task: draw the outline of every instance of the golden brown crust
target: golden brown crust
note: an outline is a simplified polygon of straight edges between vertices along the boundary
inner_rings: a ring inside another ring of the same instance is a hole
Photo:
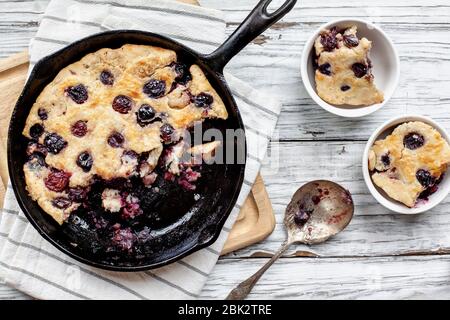
[[[424,170],[432,175],[436,181],[444,174],[450,161],[450,148],[448,143],[437,130],[425,123],[416,121],[405,123],[399,126],[388,136],[385,139],[376,141],[369,152],[369,170],[373,171],[372,178],[375,184],[382,189],[392,198],[403,203],[409,207],[413,207],[416,203],[419,195],[428,188],[422,185],[416,177],[418,170]],[[412,149],[407,147],[404,142],[406,137],[412,134],[416,134],[423,137],[423,145]]]
[[[160,128],[165,121],[177,129],[183,129],[206,118],[217,118],[226,119],[228,115],[224,104],[199,67],[193,64],[190,68],[192,80],[182,84],[175,84],[176,72],[172,64],[177,61],[176,53],[170,50],[149,46],[127,44],[117,49],[102,49],[90,54],[61,70],[52,82],[46,86],[35,102],[27,119],[23,132],[26,137],[30,138],[30,128],[37,123],[43,125],[45,132],[37,141],[42,144],[49,133],[57,133],[67,142],[67,146],[56,154],[49,153],[45,158],[46,163],[51,167],[71,173],[69,185],[73,187],[90,185],[93,176],[97,175],[107,180],[119,177],[128,177],[135,169],[136,163],[123,161],[124,150],[131,150],[137,153],[152,152],[150,167],[153,169],[163,149],[160,134]],[[25,164],[24,170],[29,193],[45,211],[49,213],[60,223],[67,217],[67,213],[75,209],[75,205],[63,210],[51,207],[51,200],[57,195],[45,188],[42,175],[31,174]],[[139,125],[136,120],[136,112],[142,104],[149,104],[161,116],[160,120],[144,126]],[[151,98],[143,91],[143,87],[150,79],[164,81],[166,89],[163,96],[159,98]],[[79,105],[67,95],[67,88],[81,84],[87,89],[88,99]],[[124,95],[132,99],[133,105],[127,114],[119,113],[112,108],[113,99],[119,95]],[[193,103],[192,97],[202,92],[211,95],[214,99],[210,108],[200,108]],[[78,155],[85,151],[89,152],[93,159],[92,169],[85,173],[76,162]],[[81,120],[87,124],[87,134],[80,138],[72,134],[71,128],[74,123]],[[108,137],[114,132],[118,132],[124,136],[123,146],[114,149],[107,143]],[[113,85],[106,85],[100,81],[100,75],[105,69],[115,77]],[[43,121],[38,115],[38,109],[45,109],[48,117]]]

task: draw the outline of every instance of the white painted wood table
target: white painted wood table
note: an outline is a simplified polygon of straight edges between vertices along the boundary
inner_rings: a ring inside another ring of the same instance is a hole
[[[296,189],[308,180],[320,178],[332,179],[346,186],[353,193],[356,206],[355,217],[346,230],[325,244],[313,247],[295,246],[269,270],[254,289],[250,298],[348,299],[369,298],[450,298],[450,198],[430,212],[415,216],[392,215],[372,198],[363,181],[361,170],[361,157],[364,145],[373,130],[382,122],[394,116],[408,112],[429,115],[450,130],[450,4],[444,0],[379,0],[375,1],[347,0],[328,1],[300,0],[295,9],[234,59],[228,67],[229,71],[258,88],[275,94],[285,103],[277,127],[277,134],[268,153],[272,155],[261,170],[276,213],[277,225],[272,235],[263,242],[221,258],[210,277],[202,294],[202,298],[223,298],[235,284],[256,271],[281,244],[285,236],[282,220],[285,206]],[[326,113],[309,98],[301,82],[299,66],[302,49],[307,37],[322,23],[341,17],[355,17],[367,19],[381,26],[392,38],[400,54],[401,66],[400,84],[391,101],[379,112],[359,120],[349,120]],[[8,1],[0,0],[0,57],[5,57],[26,48],[30,38],[34,36],[47,1]],[[230,33],[253,7],[258,0],[203,0],[201,5],[225,10]],[[0,285],[0,299],[18,299],[27,297],[17,291]]]

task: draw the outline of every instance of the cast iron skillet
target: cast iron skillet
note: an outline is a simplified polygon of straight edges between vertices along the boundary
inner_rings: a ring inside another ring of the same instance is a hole
[[[184,196],[179,192],[168,191],[163,200],[159,202],[160,220],[144,250],[139,255],[97,256],[83,249],[87,246],[92,246],[95,241],[95,231],[86,229],[72,230],[60,226],[33,201],[27,193],[22,166],[27,160],[26,151],[27,141],[21,133],[30,110],[37,97],[47,84],[51,82],[61,69],[88,54],[102,48],[117,48],[127,43],[158,46],[176,51],[180,60],[188,64],[198,64],[223,100],[229,113],[229,118],[225,121],[218,121],[215,126],[223,132],[227,129],[244,129],[240,113],[223,76],[223,69],[229,60],[257,36],[290,11],[297,0],[287,0],[279,9],[272,13],[268,13],[267,8],[272,0],[261,0],[255,8],[224,44],[211,54],[204,55],[196,52],[183,45],[168,38],[148,32],[129,30],[120,30],[100,33],[75,42],[55,53],[40,60],[35,66],[14,109],[8,135],[8,158],[9,172],[13,188],[19,204],[28,219],[41,235],[60,250],[78,261],[100,268],[118,271],[137,271],[150,269],[166,265],[200,249],[209,246],[217,239],[224,224],[236,201],[244,179],[245,163],[213,165],[203,174],[196,192],[200,194],[200,200],[194,202]],[[233,148],[245,148],[245,142]],[[72,246],[73,241],[78,245]]]

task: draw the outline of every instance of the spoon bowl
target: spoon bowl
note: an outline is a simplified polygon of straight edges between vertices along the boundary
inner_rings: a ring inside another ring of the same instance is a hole
[[[294,194],[286,209],[284,221],[288,237],[281,247],[266,264],[261,267],[257,272],[234,288],[226,298],[228,300],[240,300],[245,298],[251,291],[254,286],[267,269],[294,243],[303,243],[308,245],[321,243],[343,230],[350,222],[353,216],[354,210],[354,205],[350,192],[338,184],[327,180],[316,180],[307,183],[298,189]]]
[[[333,182],[325,180],[315,180],[304,185],[295,192],[290,203],[286,209],[284,223],[287,230],[289,243],[295,243],[314,244],[321,243],[338,233],[346,227],[353,217],[354,207],[351,195],[348,191],[339,185]]]

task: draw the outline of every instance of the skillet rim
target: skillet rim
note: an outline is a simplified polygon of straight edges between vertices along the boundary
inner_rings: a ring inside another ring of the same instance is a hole
[[[210,225],[215,225],[214,235],[208,240],[203,242],[198,239],[192,247],[184,251],[169,258],[156,263],[137,266],[120,266],[102,263],[86,258],[71,251],[50,236],[50,234],[41,228],[33,216],[28,210],[25,201],[31,202],[34,210],[39,205],[31,198],[26,190],[22,193],[29,199],[24,199],[19,192],[19,188],[16,180],[20,179],[20,171],[23,167],[14,167],[13,160],[12,143],[20,137],[13,137],[13,124],[18,117],[17,114],[26,93],[30,88],[41,65],[51,62],[54,59],[84,42],[103,36],[113,35],[123,38],[123,44],[130,43],[134,41],[127,41],[125,36],[130,33],[143,36],[157,38],[163,42],[168,42],[178,47],[210,68],[211,70],[207,70],[208,75],[213,76],[222,84],[236,111],[236,118],[238,126],[245,132],[245,127],[243,123],[240,111],[228,85],[221,71],[215,70],[204,54],[202,54],[176,41],[165,36],[146,31],[126,29],[120,29],[96,33],[75,41],[49,55],[46,56],[37,61],[29,75],[21,93],[18,98],[13,110],[9,124],[8,132],[7,151],[7,156],[8,170],[12,187],[17,201],[20,208],[30,223],[41,236],[59,250],[70,257],[80,262],[100,269],[112,271],[129,272],[145,271],[168,265],[204,248],[208,247],[218,239],[225,223],[234,207],[243,185],[245,169],[247,162],[246,156],[244,163],[240,165],[239,178],[234,187],[234,194],[226,209],[220,211],[224,212],[217,223]],[[244,147],[247,155],[247,139],[245,134]],[[156,45],[151,43],[153,41],[143,41],[150,45]],[[87,51],[84,56],[95,51]],[[156,46],[165,47],[158,44]]]

